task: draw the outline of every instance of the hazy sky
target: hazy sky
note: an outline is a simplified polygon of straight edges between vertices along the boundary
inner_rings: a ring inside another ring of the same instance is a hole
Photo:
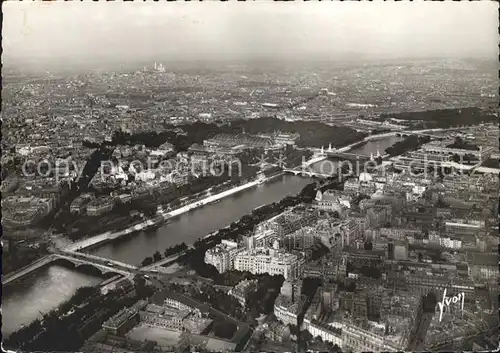
[[[275,59],[297,58],[332,59],[350,54],[361,54],[371,58],[404,57],[476,57],[495,58],[498,51],[498,19],[497,4],[489,1],[464,2],[318,2],[278,3],[261,0],[254,2],[178,2],[174,3],[132,2],[20,2],[16,1],[4,3],[3,46],[5,58],[58,59],[62,58],[99,59],[130,61],[137,59],[165,60],[242,59],[248,58]]]

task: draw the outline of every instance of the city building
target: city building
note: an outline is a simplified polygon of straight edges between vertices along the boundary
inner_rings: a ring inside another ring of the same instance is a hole
[[[458,249],[462,248],[462,240],[458,237],[446,237],[442,236],[439,240],[439,244],[443,247],[451,249]]]
[[[240,134],[228,134],[222,133],[204,141],[203,144],[207,149],[212,149],[220,147],[232,147],[241,146],[245,148],[268,148],[272,147],[273,143],[272,139],[256,136],[244,133]]]
[[[164,291],[156,293],[156,297],[153,297],[154,301],[157,305],[162,305],[179,310],[185,310],[192,311],[197,308],[202,315],[207,315],[209,312],[209,306],[205,304],[201,304],[194,300],[184,295],[174,292],[167,292]]]
[[[298,316],[300,313],[301,305],[301,301],[297,302],[293,302],[288,298],[279,294],[275,301],[274,308],[274,314],[278,320],[280,320],[285,325],[298,325]]]
[[[156,149],[152,150],[151,151],[150,155],[152,156],[159,157],[163,157],[174,151],[174,147],[171,143],[167,142],[165,142]]]
[[[281,295],[287,298],[292,302],[290,303],[298,303],[301,297],[302,282],[299,278],[294,280],[286,280],[283,284],[280,291]]]
[[[99,216],[112,210],[114,206],[114,201],[112,197],[108,196],[102,196],[90,201],[87,205],[87,215],[90,216]]]
[[[410,334],[408,345],[408,350],[420,350],[424,349],[425,345],[425,339],[431,323],[432,319],[435,315],[435,309],[437,302],[437,298],[432,294],[428,294],[430,295],[423,296],[417,306],[413,306],[416,308],[415,318],[412,330]]]
[[[351,207],[351,198],[343,195],[334,190],[327,190],[324,192],[318,191],[315,200],[315,205],[318,209],[331,212],[337,212],[341,214],[345,211]]]
[[[284,246],[287,250],[307,250],[314,246],[316,243],[320,242],[320,235],[314,227],[305,227],[300,229],[285,236],[283,240]]]
[[[393,245],[393,259],[396,260],[408,260],[408,250],[409,252],[408,242],[404,241],[395,241]]]
[[[383,250],[372,250],[356,249],[352,247],[344,247],[343,252],[346,256],[348,264],[349,263],[355,268],[370,267],[377,268],[381,268],[383,265],[383,260],[386,254]]]
[[[415,227],[410,228],[406,227],[406,228],[395,226],[397,227],[383,227],[379,228],[376,232],[377,236],[381,236],[396,240],[404,240],[409,236],[413,236],[417,234],[422,234],[422,229]]]
[[[459,293],[463,292],[467,294],[473,294],[475,290],[474,282],[470,279],[463,279],[456,277],[450,277],[446,271],[436,272],[427,270],[405,270],[396,272],[390,271],[387,275],[387,285],[396,290],[410,291],[422,295],[437,291],[441,292],[445,289],[447,289],[449,293]]]
[[[92,194],[86,193],[79,196],[71,203],[70,208],[70,212],[76,214],[81,214],[85,212],[86,210],[86,205],[94,198]]]
[[[268,324],[266,323],[263,325],[266,339],[270,340],[271,341],[281,343],[284,341],[285,337],[289,335],[289,331],[287,326],[278,322],[272,322]]]
[[[245,307],[247,295],[257,289],[258,280],[243,280],[234,287],[227,293],[229,294],[237,299],[243,307]]]
[[[251,250],[246,250],[238,253],[234,259],[234,269],[241,271],[248,271],[254,274],[267,273],[271,275],[283,275],[285,279],[294,279],[299,277],[303,269],[303,259],[301,259],[296,255],[279,250],[266,248],[259,248]]]
[[[170,307],[167,305],[148,304],[146,308],[140,312],[140,321],[150,326],[168,329],[169,330],[183,332],[188,332],[194,334],[201,334],[212,322],[212,320],[208,318],[197,308],[188,308],[184,307],[180,309],[176,307]]]
[[[498,255],[494,253],[480,253],[468,252],[467,255],[467,260],[470,265],[470,273],[473,278],[479,281],[486,281],[498,278],[499,274],[498,261]]]
[[[342,347],[342,329],[328,324],[322,324],[314,320],[304,319],[303,324],[303,329],[309,331],[313,337],[320,336],[324,342],[330,342],[335,345]]]
[[[342,351],[348,351],[360,352],[367,351],[384,351],[384,341],[385,325],[380,324],[362,319],[357,319],[359,320],[344,321],[342,328],[342,333],[341,337],[342,343]]]
[[[271,247],[278,238],[275,230],[271,229],[267,229],[263,227],[256,227],[254,234],[246,237],[244,237],[244,241],[246,248],[250,250],[255,248],[266,247]]]
[[[217,269],[219,273],[222,273],[229,270],[234,268],[234,260],[236,256],[240,251],[237,243],[230,241],[226,240],[222,240],[221,244],[219,244],[214,247],[207,250],[205,254],[205,263],[212,265]]]
[[[103,324],[102,328],[118,336],[122,336],[135,326],[140,323],[140,318],[139,314],[137,310],[132,308],[125,308],[112,317]]]
[[[56,201],[54,198],[45,198],[33,196],[29,196],[15,195],[2,199],[2,226],[9,228],[25,228],[36,224],[51,212],[54,208]]]
[[[291,233],[296,231],[302,228],[307,226],[311,226],[315,225],[318,220],[318,216],[316,212],[306,211],[297,211],[290,210],[259,224],[258,227],[260,229],[272,229],[275,233],[280,239]]]
[[[395,316],[389,318],[384,322],[380,323],[361,318],[356,319],[350,318],[344,319],[342,329],[342,347],[343,351],[353,351],[357,352],[368,351],[404,351],[408,343],[408,337],[411,326],[411,320]]]
[[[146,309],[140,312],[140,321],[150,326],[163,328],[175,331],[183,331],[183,319],[188,315],[189,311],[185,310],[170,309],[160,306],[153,304],[149,304]]]
[[[479,223],[466,222],[462,221],[456,222],[451,222],[447,221],[446,223],[445,221],[445,228],[447,232],[452,233],[456,233],[475,234],[481,230],[482,229],[484,229],[484,222],[483,224]]]
[[[296,133],[283,133],[277,132],[279,133],[275,133],[273,137],[274,141],[275,144],[290,145],[295,145],[300,138],[300,134]]]
[[[469,154],[481,161],[489,157],[493,151],[493,147],[489,147],[483,148],[481,145],[477,150],[469,149],[465,149],[446,147],[446,146],[451,141],[435,141],[422,145],[422,151],[430,155],[434,154],[441,155],[455,155],[464,156]]]

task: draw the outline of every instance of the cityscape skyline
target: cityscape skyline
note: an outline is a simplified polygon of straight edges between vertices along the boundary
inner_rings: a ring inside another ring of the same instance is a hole
[[[488,351],[498,348],[499,117],[498,4],[491,2],[257,2],[4,2],[2,114],[2,345],[10,351],[109,353],[232,352],[315,352]]]

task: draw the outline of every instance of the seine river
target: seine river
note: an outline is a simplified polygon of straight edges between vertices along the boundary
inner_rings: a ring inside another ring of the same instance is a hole
[[[116,243],[109,243],[91,251],[94,254],[130,264],[139,264],[145,257],[150,256],[157,250],[161,252],[167,247],[184,242],[188,244],[193,243],[199,238],[224,227],[260,206],[278,201],[288,195],[295,195],[306,185],[312,181],[307,178],[290,175],[285,175],[272,181],[230,196],[217,203],[180,215],[161,228],[137,234]],[[55,308],[61,303],[70,298],[79,287],[99,284],[103,279],[55,265],[37,271],[4,289],[2,315],[3,313],[3,334],[9,334],[24,324],[28,324],[45,313]],[[401,139],[397,137],[389,137],[381,140],[371,141],[350,151],[351,152],[370,156],[371,151],[375,154],[378,148],[383,156],[385,149]],[[332,165],[332,161],[326,160],[311,167],[316,170],[320,168],[329,173],[328,166],[320,167],[322,163]]]
[[[37,270],[15,282],[3,288],[2,309],[2,335],[8,335],[19,328],[23,325],[27,325],[44,314],[56,308],[75,293],[78,288],[86,286],[95,286],[104,280],[102,278],[86,274],[57,265],[51,265]]]
[[[348,152],[350,153],[354,153],[369,156],[371,152],[375,155],[378,149],[381,155],[385,155],[385,149],[402,140],[404,138],[395,136],[390,137],[386,137],[379,140],[371,140],[364,144],[360,146],[356,147]]]
[[[158,229],[140,233],[114,243],[109,243],[91,251],[92,254],[131,264],[140,264],[145,257],[150,256],[157,250],[161,252],[168,247],[184,242],[189,245],[198,239],[214,231],[225,227],[234,221],[249,213],[254,209],[260,206],[278,201],[288,195],[295,195],[306,185],[311,182],[309,179],[291,175],[285,175],[267,183],[243,191],[223,199],[219,202],[211,205],[207,205],[202,208],[185,213],[172,219],[169,223]]]

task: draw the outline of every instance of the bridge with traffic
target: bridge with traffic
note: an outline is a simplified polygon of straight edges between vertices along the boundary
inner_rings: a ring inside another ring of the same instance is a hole
[[[70,245],[66,248],[66,251],[71,251],[69,252],[81,250],[89,247],[106,241],[111,239],[113,235],[114,234],[110,231],[106,232],[80,241]]]
[[[83,266],[89,266],[94,267],[100,270],[102,274],[113,273],[130,278],[137,274],[142,275],[152,275],[161,274],[166,275],[171,274],[162,267],[163,265],[176,260],[180,256],[185,252],[170,256],[158,262],[156,262],[148,266],[140,267],[110,259],[80,252],[64,249],[62,250],[55,250],[50,254],[13,273],[2,276],[3,284],[6,285],[17,280],[38,269],[58,261],[65,261],[75,265],[75,269]]]
[[[296,175],[312,177],[327,178],[332,176],[331,174],[316,172],[315,171],[306,169],[306,168],[297,167],[292,169],[290,168],[286,168],[282,170],[286,173],[290,173]]]
[[[341,152],[330,145],[328,150],[325,151],[323,147],[309,160],[305,162],[300,166],[293,168],[284,168],[283,172],[301,176],[323,178],[327,178],[331,177],[335,174],[335,170],[332,170],[332,173],[325,173],[311,169],[311,165],[317,163],[326,159],[330,157],[357,161],[364,162],[368,161],[370,157],[364,155],[344,152]]]
[[[291,173],[297,176],[298,175],[312,177],[319,177],[326,178],[332,176],[327,174],[316,172],[309,167],[314,164],[324,160],[328,158],[326,154],[321,151],[321,152],[314,154],[308,161],[304,161],[300,166],[293,168],[283,168],[283,172],[287,173]]]
[[[106,266],[112,268],[119,269],[130,273],[139,269],[137,266],[132,265],[114,260],[90,254],[73,251],[64,250],[62,251],[57,251],[57,249],[54,253],[61,257],[68,257],[76,259],[79,261],[99,265]]]
[[[2,276],[2,281],[4,285],[5,285],[18,279],[37,269],[42,267],[54,261],[57,258],[53,255],[48,255],[12,273]]]
[[[80,266],[86,265],[91,266],[97,268],[104,274],[109,272],[114,273],[120,274],[124,276],[134,274],[134,270],[127,267],[131,266],[126,264],[121,265],[117,265],[108,260],[97,261],[92,259],[87,259],[84,257],[79,257],[62,254],[54,254],[56,258],[56,261],[61,259],[75,264],[76,269]]]

